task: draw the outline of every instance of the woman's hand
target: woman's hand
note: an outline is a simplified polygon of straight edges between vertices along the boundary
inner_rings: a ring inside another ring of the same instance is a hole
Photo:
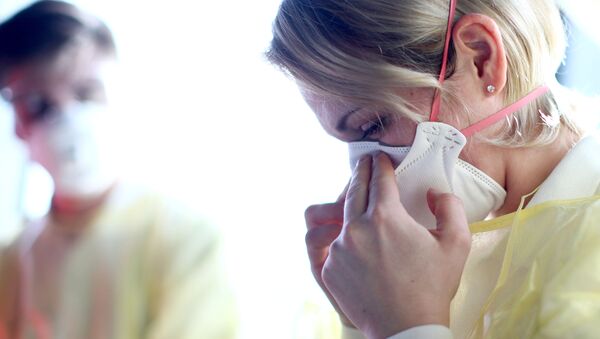
[[[461,201],[453,195],[429,192],[427,199],[430,207],[437,220],[437,229],[431,232],[410,217],[401,203],[392,163],[386,155],[380,154],[373,158],[365,156],[356,166],[348,190],[343,211],[343,224],[340,225],[341,202],[321,207],[323,214],[332,217],[320,219],[319,227],[308,227],[307,244],[312,243],[310,231],[328,234],[320,238],[332,241],[323,241],[321,251],[315,252],[316,247],[309,245],[313,270],[318,281],[339,311],[343,319],[355,325],[370,338],[385,338],[412,327],[427,324],[440,324],[448,326],[450,303],[457,290],[466,259],[470,249],[471,237]]]

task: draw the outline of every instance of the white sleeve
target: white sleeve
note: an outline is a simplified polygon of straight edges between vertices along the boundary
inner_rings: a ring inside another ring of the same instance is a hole
[[[453,339],[452,333],[447,327],[440,325],[424,325],[411,328],[396,334],[387,339]]]
[[[453,339],[453,336],[451,332],[447,327],[440,325],[424,325],[411,328],[396,334],[386,339]],[[342,326],[342,339],[365,339],[362,333],[356,329],[345,326]]]

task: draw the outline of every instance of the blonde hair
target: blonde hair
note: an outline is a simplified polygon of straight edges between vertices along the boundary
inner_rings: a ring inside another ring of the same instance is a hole
[[[283,0],[273,26],[273,39],[266,57],[309,90],[326,94],[362,105],[394,111],[418,122],[424,117],[416,113],[412,105],[397,94],[398,88],[430,88],[441,90],[444,104],[462,105],[448,85],[440,86],[438,82],[449,10],[450,0],[411,1],[393,0]],[[455,21],[467,13],[480,13],[493,19],[501,31],[508,64],[505,104],[511,104],[541,85],[548,85],[552,90],[509,117],[497,135],[486,140],[491,143],[509,147],[545,145],[555,140],[562,125],[579,134],[578,129],[572,120],[564,114],[563,91],[554,76],[563,59],[566,47],[566,35],[558,9],[552,0],[458,0]],[[451,45],[446,78],[454,72],[454,53]]]

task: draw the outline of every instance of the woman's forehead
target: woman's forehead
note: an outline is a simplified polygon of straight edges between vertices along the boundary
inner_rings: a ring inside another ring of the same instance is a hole
[[[301,92],[306,102],[315,114],[318,119],[325,129],[330,133],[335,130],[341,119],[350,112],[359,109],[361,106],[349,100],[345,100],[331,95],[321,94],[311,91],[305,89],[301,89]]]
[[[387,110],[384,103],[379,103],[375,102],[369,103],[362,102],[355,100],[309,90],[299,85],[301,93],[308,104],[318,116],[329,117],[338,117],[358,108],[364,109]],[[401,88],[393,91],[394,95],[412,105],[420,109],[428,108],[432,101],[432,92],[430,89],[418,88]]]

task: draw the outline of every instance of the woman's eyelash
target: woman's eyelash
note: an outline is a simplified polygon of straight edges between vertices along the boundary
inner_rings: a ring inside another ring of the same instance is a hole
[[[362,140],[372,136],[382,132],[384,131],[387,123],[387,119],[384,117],[378,116],[377,118],[368,122],[361,126],[361,129],[363,132]]]

